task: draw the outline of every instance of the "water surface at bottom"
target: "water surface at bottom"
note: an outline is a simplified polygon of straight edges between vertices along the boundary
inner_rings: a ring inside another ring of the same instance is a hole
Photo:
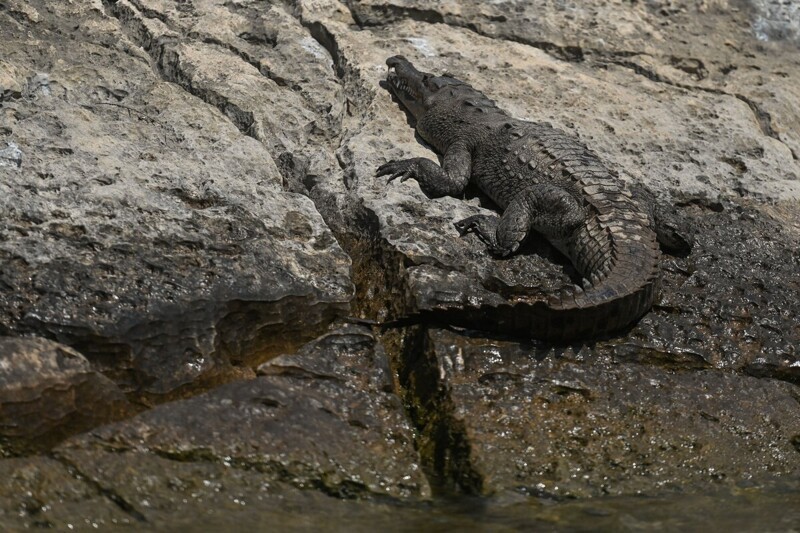
[[[516,495],[492,499],[465,498],[414,505],[402,505],[329,499],[325,501],[289,502],[268,512],[261,509],[242,510],[230,515],[221,514],[197,523],[176,524],[171,530],[191,531],[228,530],[308,531],[312,530],[357,532],[416,531],[432,532],[459,531],[709,531],[800,532],[800,488],[788,489],[742,489],[711,494],[676,494],[660,497],[615,497],[556,502]]]

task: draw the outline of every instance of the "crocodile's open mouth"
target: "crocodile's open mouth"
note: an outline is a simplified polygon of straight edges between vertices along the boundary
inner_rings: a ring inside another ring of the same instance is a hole
[[[410,83],[406,77],[397,73],[395,66],[390,66],[387,80],[395,93],[399,96],[403,96],[408,99],[416,100],[421,100],[422,95],[420,91]],[[401,91],[403,94],[399,94]]]
[[[431,78],[430,74],[418,71],[404,56],[394,56],[387,59],[386,63],[389,69],[387,80],[391,90],[397,98],[412,115],[419,119],[425,112],[426,99],[432,94],[426,85],[426,81]]]

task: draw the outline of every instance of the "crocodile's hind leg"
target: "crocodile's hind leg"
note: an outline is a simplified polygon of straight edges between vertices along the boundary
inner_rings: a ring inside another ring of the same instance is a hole
[[[474,215],[455,223],[456,228],[462,236],[473,231],[488,247],[492,254],[506,256],[516,251],[532,228],[552,241],[565,239],[584,220],[585,214],[575,199],[565,190],[552,185],[540,184],[530,188],[519,197],[511,202],[500,217],[489,215]]]
[[[658,200],[651,190],[642,185],[635,185],[630,187],[634,197],[651,218],[653,222],[653,229],[661,246],[671,254],[683,256],[688,255],[694,243],[694,232],[690,225],[678,212],[672,205]]]

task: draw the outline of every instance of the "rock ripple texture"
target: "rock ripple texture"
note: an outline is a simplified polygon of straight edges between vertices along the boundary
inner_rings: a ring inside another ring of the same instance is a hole
[[[38,339],[0,337],[0,426],[2,430],[1,445],[4,452],[23,452],[33,450],[46,450],[69,434],[87,429],[134,414],[135,410],[118,387],[109,379],[94,369],[84,356],[70,348],[48,340]]]

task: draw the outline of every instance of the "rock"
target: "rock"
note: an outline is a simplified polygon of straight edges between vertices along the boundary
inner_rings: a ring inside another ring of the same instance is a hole
[[[387,496],[399,499],[424,499],[430,496],[429,486],[419,467],[412,429],[407,422],[399,398],[392,392],[393,382],[383,350],[368,330],[360,327],[348,327],[332,332],[311,343],[296,354],[279,357],[259,367],[260,377],[226,385],[202,395],[157,407],[130,420],[101,428],[61,445],[56,453],[88,478],[122,493],[128,502],[130,491],[138,491],[136,482],[129,486],[126,473],[146,459],[158,463],[158,457],[195,465],[202,470],[205,464],[223,464],[231,468],[260,473],[261,483],[282,482],[303,489],[314,489],[339,498],[364,498]],[[200,479],[183,489],[186,497]],[[156,507],[157,494],[148,497]],[[147,510],[137,506],[138,511],[147,515]]]
[[[488,494],[512,491],[556,498],[576,498],[606,495],[656,495],[668,492],[705,492],[727,485],[768,483],[776,476],[795,480],[800,472],[797,443],[800,438],[800,413],[797,408],[798,387],[781,381],[741,376],[717,370],[672,371],[653,366],[593,360],[590,352],[556,354],[514,342],[466,337],[443,330],[434,330],[409,352],[425,351],[414,367],[408,367],[409,381],[417,385],[414,395],[430,454],[440,472],[472,493]]]
[[[150,55],[163,77],[221,110],[245,134],[261,141],[267,148],[280,169],[284,186],[292,191],[306,193],[316,200],[318,208],[332,224],[336,224],[343,210],[354,209],[342,197],[344,187],[333,185],[342,182],[342,173],[334,153],[343,118],[345,98],[328,52],[281,3],[239,3],[205,2],[193,4],[191,9],[183,9],[179,3],[144,0],[133,2],[124,0],[110,5],[110,13],[119,18],[128,34]],[[328,190],[331,186],[340,194],[334,195]]]
[[[18,530],[32,528],[55,528],[59,530],[79,529],[86,530],[123,524],[136,524],[135,520],[111,500],[111,493],[104,495],[100,488],[75,475],[61,462],[47,456],[35,456],[26,458],[0,459],[0,526],[5,530]]]
[[[147,58],[125,36],[117,20],[103,13],[98,2],[81,1],[68,4],[34,3],[41,18],[35,26],[6,23],[11,15],[0,12],[3,41],[0,51],[17,85],[25,87],[26,97],[3,102],[3,141],[15,150],[16,168],[0,165],[0,263],[0,333],[35,334],[52,338],[80,350],[96,367],[145,402],[160,401],[252,373],[249,367],[314,337],[346,309],[351,296],[350,263],[308,197],[283,190],[277,166],[264,144],[239,132],[236,111],[226,107],[227,115],[155,74]],[[208,52],[207,57],[220,59],[227,51]],[[268,88],[259,84],[256,98],[262,98]],[[269,127],[278,132],[282,124],[276,121]],[[276,93],[287,110],[295,109]]]
[[[16,144],[12,142],[8,142],[6,148],[0,150],[0,166],[15,168],[20,168],[22,161],[22,152]]]
[[[263,472],[234,467],[217,462],[183,462],[148,454],[108,455],[98,457],[98,462],[86,478],[67,461],[40,457],[0,460],[0,524],[6,531],[37,527],[49,527],[58,530],[89,530],[126,526],[138,529],[202,529],[223,530],[241,527],[247,529],[275,528],[284,531],[294,531],[327,524],[336,529],[343,529],[357,523],[367,528],[379,521],[407,520],[409,515],[421,526],[430,515],[428,510],[402,509],[395,504],[353,500],[338,500],[316,491],[298,489],[290,484],[266,478]]]
[[[15,454],[46,450],[65,437],[131,415],[135,412],[121,391],[112,381],[95,371],[81,354],[67,347],[48,340],[0,337],[0,455]]]
[[[71,345],[138,403],[171,402],[129,419],[74,437],[48,456],[0,460],[0,527],[128,524],[138,527],[304,527],[324,521],[333,528],[449,525],[465,529],[481,506],[481,525],[502,529],[687,527],[690,513],[723,526],[752,508],[765,509],[771,522],[741,522],[778,530],[789,528],[778,513],[797,492],[798,309],[800,152],[797,79],[800,71],[789,4],[706,2],[502,2],[139,0],[9,1],[0,21],[0,334],[45,336]],[[664,256],[662,298],[638,324],[612,338],[565,346],[492,337],[490,332],[439,329],[448,317],[436,311],[469,302],[498,303],[520,286],[537,296],[574,284],[574,271],[548,244],[532,239],[516,256],[499,262],[472,236],[460,240],[451,222],[494,207],[473,190],[463,198],[428,199],[413,181],[387,183],[373,174],[386,159],[436,156],[414,136],[413,124],[383,86],[386,57],[400,53],[436,74],[446,70],[483,90],[516,117],[549,122],[579,137],[628,180],[645,182],[685,214],[699,230],[696,249],[686,258]],[[428,309],[431,322],[400,322],[377,336],[357,327],[331,332],[297,352],[348,308],[356,286],[352,313],[377,322]],[[445,504],[460,488],[483,497]],[[445,498],[432,498],[421,464]],[[660,495],[647,505],[636,494]]]
[[[756,206],[751,203],[737,204],[725,203],[722,211],[704,210],[696,212],[693,219],[698,231],[697,247],[687,259],[665,258],[661,298],[652,312],[645,316],[625,338],[598,343],[597,353],[605,353],[607,349],[624,360],[682,368],[700,367],[721,368],[781,379],[800,385],[797,320],[799,287],[794,280],[800,268],[796,247],[800,230],[796,210],[785,211]]]

